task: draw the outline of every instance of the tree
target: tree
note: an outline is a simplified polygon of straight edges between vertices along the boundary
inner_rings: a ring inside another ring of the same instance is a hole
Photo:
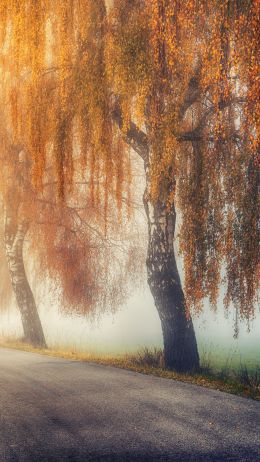
[[[5,129],[1,125],[1,143],[2,147],[1,158],[1,201],[3,205],[3,221],[1,224],[3,227],[3,240],[9,273],[12,286],[21,315],[25,340],[36,346],[46,347],[46,343],[41,323],[32,292],[27,277],[24,264],[23,251],[25,238],[28,232],[30,223],[29,215],[26,211],[28,204],[32,198],[30,184],[27,177],[29,173],[21,146],[13,145]],[[1,268],[3,272],[3,292],[4,298],[1,302],[6,303],[10,297],[10,290],[8,282],[6,280],[6,269],[1,263]]]
[[[120,103],[114,113],[116,121],[124,129],[123,120],[140,119],[145,128],[143,132],[124,131],[142,147],[147,179],[147,190],[144,198],[148,219],[150,240],[148,250],[148,278],[161,319],[164,336],[166,363],[180,371],[198,367],[198,356],[190,317],[191,307],[200,310],[203,298],[208,296],[212,305],[216,305],[221,278],[221,271],[225,265],[227,285],[226,304],[233,302],[242,316],[249,317],[253,314],[257,267],[256,186],[256,170],[248,177],[246,172],[255,157],[257,138],[255,130],[259,109],[257,101],[256,65],[257,47],[257,20],[260,11],[257,2],[208,2],[136,1],[130,2],[118,0],[114,2],[111,37],[109,48],[109,68]],[[181,215],[180,246],[184,259],[186,304],[176,268],[173,245],[176,204]]]
[[[147,264],[148,280],[161,319],[164,341],[166,366],[185,371],[199,368],[199,360],[191,313],[201,309],[203,299],[209,296],[212,306],[216,305],[223,267],[226,274],[226,306],[233,302],[241,316],[249,318],[253,315],[257,273],[256,246],[256,172],[257,122],[259,114],[257,69],[259,1],[191,0],[186,2],[165,0],[115,0],[106,3],[102,0],[65,0],[61,2],[26,0],[6,8],[8,18],[2,28],[6,38],[10,20],[12,27],[11,47],[14,51],[15,60],[10,59],[10,72],[13,83],[24,67],[24,92],[7,86],[13,128],[20,132],[33,160],[33,177],[36,187],[41,187],[48,143],[52,143],[60,198],[66,200],[73,175],[73,143],[79,138],[83,172],[89,171],[91,197],[108,216],[109,197],[116,188],[118,206],[131,177],[127,154],[129,145],[143,158],[146,178],[145,207],[148,222],[149,238]],[[173,242],[175,236],[176,210],[181,213],[180,247],[184,261],[185,285],[182,290],[175,258]],[[25,31],[30,20],[30,34]],[[26,107],[26,119],[22,116]]]
[[[141,267],[140,244],[135,238],[132,230],[128,227],[130,235],[123,238],[118,232],[115,218],[111,212],[109,222],[105,221],[100,210],[93,205],[88,197],[88,181],[74,178],[73,192],[66,203],[62,203],[55,196],[56,183],[51,166],[46,167],[45,178],[40,192],[33,188],[30,179],[30,159],[20,146],[8,145],[8,137],[5,132],[6,153],[2,153],[2,161],[1,183],[4,187],[1,191],[3,206],[4,226],[3,239],[10,277],[13,289],[21,315],[25,341],[35,346],[46,348],[46,343],[34,296],[29,283],[26,270],[26,263],[30,263],[30,270],[37,275],[37,284],[48,282],[53,296],[60,304],[64,313],[68,312],[76,314],[94,316],[104,311],[115,311],[128,295],[132,282],[127,270],[133,275]],[[5,265],[1,262],[2,281],[1,300],[7,305],[11,296]],[[26,250],[24,241],[27,236]]]
[[[0,301],[1,299],[0,311],[1,313],[5,311],[6,308],[10,302],[12,298],[12,291],[11,282],[8,273],[8,267],[6,259],[5,251],[4,250],[4,246],[0,245],[0,278],[1,282],[0,289]],[[0,222],[0,243],[4,242],[4,228],[2,220]],[[2,204],[1,205],[1,214],[3,215],[4,214],[4,210]]]

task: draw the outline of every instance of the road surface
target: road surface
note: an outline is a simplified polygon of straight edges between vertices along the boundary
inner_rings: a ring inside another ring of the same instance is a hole
[[[0,349],[0,462],[54,462],[58,461],[85,462],[124,462],[229,461],[260,461],[260,403],[224,393],[171,380],[158,378],[116,368],[83,362],[72,361],[19,351],[4,349]]]

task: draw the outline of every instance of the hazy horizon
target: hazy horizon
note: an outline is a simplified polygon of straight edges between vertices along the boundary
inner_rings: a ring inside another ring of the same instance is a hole
[[[110,313],[101,314],[97,320],[91,320],[82,316],[70,316],[62,314],[56,305],[49,301],[49,306],[38,302],[41,319],[47,342],[50,347],[63,347],[87,351],[91,353],[114,354],[133,352],[143,347],[162,347],[162,337],[159,317],[148,287],[136,291],[134,296],[130,298],[126,304],[114,314]],[[257,310],[255,318],[250,324],[250,331],[248,331],[246,322],[239,322],[239,335],[237,339],[233,338],[234,330],[234,310],[230,312],[229,316],[225,318],[223,306],[219,306],[217,312],[213,312],[206,306],[203,313],[194,317],[194,324],[201,355],[220,355],[229,358],[233,356],[242,361],[260,362],[259,334],[260,330],[260,314]],[[22,336],[22,327],[19,313],[17,307],[13,306],[4,313],[0,314],[0,335],[17,337]]]

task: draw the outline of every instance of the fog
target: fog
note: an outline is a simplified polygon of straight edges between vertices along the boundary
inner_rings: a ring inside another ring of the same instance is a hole
[[[27,274],[35,296],[48,346],[54,348],[71,349],[93,353],[108,354],[121,354],[134,352],[144,347],[162,347],[162,337],[160,321],[148,286],[145,280],[147,275],[143,274],[143,288],[134,291],[133,295],[113,314],[107,312],[94,321],[85,317],[64,315],[59,306],[48,293],[48,289],[43,291],[39,288],[36,275],[32,274],[31,268],[27,267]],[[239,321],[239,337],[234,339],[235,310],[231,307],[228,316],[224,309],[222,301],[224,294],[224,287],[221,287],[217,313],[212,312],[206,302],[202,314],[193,318],[201,357],[212,357],[215,362],[227,362],[232,361],[250,364],[260,363],[260,310],[256,310],[255,318],[249,325],[244,321]],[[145,184],[140,160],[133,156],[134,168],[134,198],[137,204],[141,204],[135,211],[133,219],[141,241],[146,247],[147,237],[147,225],[142,205],[142,198]],[[22,337],[23,333],[20,316],[14,300],[9,308],[0,311],[0,336]],[[175,244],[176,256],[181,278],[183,283],[183,263],[178,254],[177,241]],[[180,223],[179,215],[177,214],[176,229],[178,234]]]
[[[93,353],[108,354],[131,353],[145,346],[150,347],[162,347],[162,338],[159,318],[150,293],[147,287],[138,291],[114,314],[104,314],[94,321],[81,317],[69,317],[61,313],[57,306],[52,304],[50,299],[48,305],[38,302],[40,314],[48,345],[54,348],[71,349]],[[216,314],[211,311],[206,305],[203,314],[194,318],[194,323],[200,351],[202,358],[206,354],[213,358],[223,358],[227,361],[235,360],[248,363],[260,362],[260,316],[258,311],[254,320],[250,325],[250,332],[246,323],[239,322],[239,337],[234,340],[234,311],[229,316],[225,317],[223,306],[219,306]],[[0,321],[0,335],[16,337],[22,336],[22,329],[20,317],[17,308],[13,306],[6,312],[1,314]]]

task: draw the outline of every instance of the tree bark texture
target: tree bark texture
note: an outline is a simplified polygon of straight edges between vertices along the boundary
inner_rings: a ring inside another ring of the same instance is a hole
[[[7,259],[12,285],[21,315],[25,341],[37,347],[45,348],[47,347],[41,323],[34,298],[27,277],[24,265],[23,254],[23,250],[24,240],[29,227],[27,220],[18,219],[18,207],[12,201],[10,196],[6,202],[5,213],[5,247]]]
[[[154,299],[159,315],[161,321],[164,345],[164,358],[166,367],[181,372],[195,371],[199,369],[199,357],[194,329],[192,319],[187,317],[185,307],[185,299],[176,262],[174,250],[174,239],[176,216],[174,204],[166,206],[164,202],[160,200],[153,204],[149,199],[149,181],[144,196],[144,202],[148,223],[148,235],[149,239],[148,248],[147,261],[148,283]]]
[[[182,372],[194,371],[199,368],[199,357],[194,329],[191,317],[186,318],[185,299],[176,262],[173,243],[174,239],[176,216],[174,204],[169,207],[161,198],[154,204],[150,199],[150,148],[147,134],[138,128],[132,121],[129,128],[124,136],[125,140],[143,160],[146,177],[146,188],[143,199],[148,223],[148,243],[147,264],[148,282],[161,321],[164,344],[164,354],[166,367]],[[186,111],[198,97],[198,87],[197,76],[191,80],[180,116],[183,118]],[[117,100],[112,116],[115,123],[121,128],[123,124],[121,106]],[[174,186],[170,181],[165,188],[169,194]]]

